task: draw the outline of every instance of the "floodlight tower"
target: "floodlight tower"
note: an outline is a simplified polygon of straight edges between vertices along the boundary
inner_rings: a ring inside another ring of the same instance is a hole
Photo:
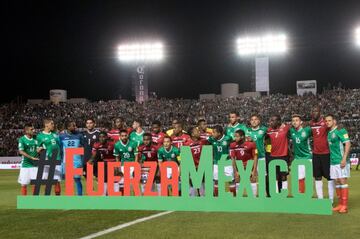
[[[149,63],[159,62],[163,59],[164,55],[163,44],[160,42],[136,42],[134,43],[121,44],[118,48],[118,59],[123,63],[131,63],[136,68],[135,72],[135,76],[133,79],[133,88],[136,101],[140,103],[145,102],[148,98],[148,80],[147,67]]]
[[[355,31],[355,37],[356,45],[360,47],[360,25]]]
[[[275,34],[267,34],[267,35],[251,37],[247,36],[242,37],[238,38],[236,43],[237,49],[238,54],[242,57],[249,57],[247,56],[255,57],[255,91],[260,92],[267,92],[269,95],[269,56],[278,54],[282,54],[288,51],[287,37],[283,34],[273,35]]]

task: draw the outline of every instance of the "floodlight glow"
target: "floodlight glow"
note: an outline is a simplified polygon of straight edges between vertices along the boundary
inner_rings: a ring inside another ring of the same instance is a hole
[[[355,32],[355,35],[356,43],[359,47],[360,45],[360,27],[358,27]]]
[[[268,34],[270,35],[266,35],[258,37],[242,37],[237,40],[237,46],[238,54],[241,55],[250,55],[265,54],[280,53],[284,53],[288,50],[287,38],[284,34],[276,35]]]
[[[162,43],[158,42],[154,42],[156,43],[141,43],[123,44],[118,47],[118,58],[120,61],[129,62],[150,61],[159,61],[163,59],[163,47]]]

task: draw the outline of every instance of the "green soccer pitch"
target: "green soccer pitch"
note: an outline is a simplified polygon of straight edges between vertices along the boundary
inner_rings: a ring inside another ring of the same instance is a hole
[[[343,215],[335,214],[328,216],[289,214],[259,213],[230,213],[182,212],[175,212],[127,227],[99,237],[100,238],[196,238],[315,238],[358,238],[360,231],[360,171],[352,170],[350,180],[349,213]],[[143,211],[75,210],[22,210],[16,209],[16,196],[20,194],[20,186],[17,182],[18,170],[0,170],[0,238],[80,238],[115,226],[158,213],[158,211]],[[326,187],[327,183],[324,180],[324,194],[327,195]]]

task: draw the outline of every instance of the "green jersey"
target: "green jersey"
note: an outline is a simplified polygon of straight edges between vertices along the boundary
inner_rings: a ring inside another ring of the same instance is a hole
[[[247,132],[245,132],[246,136],[249,136],[254,143],[255,141],[257,149],[258,153],[258,158],[265,158],[265,152],[264,139],[267,131],[267,127],[263,126],[261,126],[255,129],[251,128],[248,128]]]
[[[37,141],[33,138],[29,138],[25,135],[21,137],[20,137],[18,141],[18,149],[25,152],[27,154],[32,157],[38,158],[37,147]],[[26,168],[34,167],[34,161],[30,158],[28,158],[24,156],[22,156],[22,160],[21,167]]]
[[[340,164],[342,160],[344,152],[344,146],[343,144],[350,141],[348,133],[344,128],[340,129],[339,130],[337,127],[332,130],[328,132],[328,137],[327,135],[329,145],[330,153],[330,164],[333,165]]]
[[[158,151],[158,161],[173,161],[178,163],[178,159],[177,159],[180,154],[180,150],[177,147],[171,146],[169,150],[166,150],[163,145]]]
[[[135,156],[137,153],[137,146],[138,148],[137,142],[129,140],[128,141],[125,145],[120,139],[115,145],[114,147],[114,151],[113,155],[117,157],[119,156],[121,160],[121,162],[134,162],[135,160]]]
[[[48,159],[52,157],[52,152],[55,150],[59,151],[58,152],[56,158],[57,160],[61,160],[60,151],[60,141],[58,135],[55,133],[50,132],[48,133],[44,132],[40,132],[37,136],[36,141],[37,139],[37,146],[39,147],[43,147],[46,151],[46,155]]]
[[[297,131],[296,129],[292,127],[289,132],[289,137],[292,141],[294,149],[294,159],[312,159],[312,153],[310,143],[310,138],[312,134],[312,131],[310,127],[304,127],[306,128],[300,127]]]
[[[132,141],[136,142],[138,147],[139,146],[143,143],[143,134],[145,133],[144,129],[141,133],[137,133],[136,131],[131,132],[129,138]]]
[[[229,155],[229,152],[230,144],[232,140],[232,138],[226,135],[224,135],[218,140],[212,137],[209,137],[208,141],[213,147],[213,156],[214,164],[218,164],[218,162],[223,154],[225,154]]]
[[[247,128],[245,124],[236,123],[235,125],[228,125],[225,130],[225,135],[229,137],[233,140],[234,140],[234,135],[237,130],[243,130],[245,134],[246,133],[248,128]]]

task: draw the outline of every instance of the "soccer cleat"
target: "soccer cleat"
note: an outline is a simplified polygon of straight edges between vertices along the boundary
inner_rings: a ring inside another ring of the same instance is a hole
[[[339,205],[333,208],[332,211],[336,212],[337,211],[341,211],[339,210],[343,207],[340,203]]]
[[[347,206],[342,206],[338,212],[341,213],[347,213],[348,211]]]

